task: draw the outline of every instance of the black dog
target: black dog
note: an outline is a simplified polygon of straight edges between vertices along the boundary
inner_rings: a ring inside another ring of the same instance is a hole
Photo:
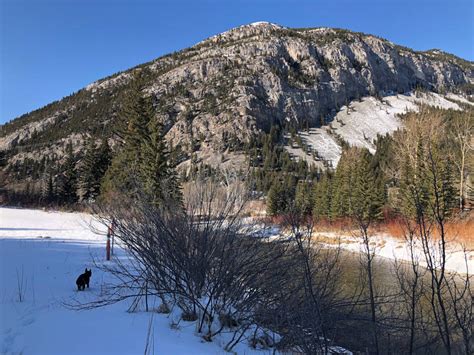
[[[76,281],[76,284],[78,288],[78,291],[86,289],[85,288],[86,285],[88,289],[89,288],[89,284],[90,278],[92,274],[91,270],[87,270],[87,268],[86,268],[84,273],[79,276]]]

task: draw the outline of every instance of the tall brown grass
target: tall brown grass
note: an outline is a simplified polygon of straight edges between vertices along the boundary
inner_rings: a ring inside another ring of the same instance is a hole
[[[464,219],[458,219],[450,221],[446,223],[445,229],[448,241],[460,243],[464,244],[468,247],[474,247],[474,218],[466,218]],[[391,219],[391,220],[378,224],[377,230],[392,237],[401,239],[405,237],[404,225],[403,221],[396,219]],[[439,237],[439,232],[436,228],[433,231],[433,237]]]
[[[455,219],[446,223],[446,234],[449,242],[461,243],[470,249],[474,248],[474,213],[464,218]],[[323,219],[315,221],[314,229],[318,232],[328,232],[349,234],[355,231],[354,223],[349,219],[339,219],[335,220]],[[385,234],[394,238],[400,239],[404,239],[405,235],[404,221],[396,217],[390,217],[375,225],[371,228],[373,233],[381,234]],[[285,220],[284,216],[276,216],[272,217],[267,217],[266,222],[281,225],[285,225]],[[433,237],[439,237],[438,231],[433,228]]]

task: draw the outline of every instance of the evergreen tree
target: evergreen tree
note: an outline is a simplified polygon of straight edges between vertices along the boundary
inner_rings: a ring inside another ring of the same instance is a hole
[[[78,197],[77,194],[77,179],[76,162],[71,142],[67,146],[66,151],[67,157],[62,169],[63,171],[58,189],[59,190],[58,197],[61,201],[67,204],[71,204],[77,202]]]
[[[143,140],[141,151],[142,157],[140,171],[140,177],[144,193],[156,207],[164,201],[168,202],[173,201],[179,204],[182,199],[181,192],[178,181],[178,177],[174,168],[171,164],[170,154],[166,146],[161,125],[155,120],[148,125],[148,136]]]
[[[116,156],[112,159],[111,165],[106,174],[103,184],[103,189],[105,193],[119,193],[128,195],[135,198],[139,192],[141,183],[140,178],[140,170],[143,166],[142,148],[145,141],[149,139],[149,135],[148,126],[153,116],[153,107],[150,98],[143,97],[143,90],[145,85],[143,75],[137,74],[132,82],[125,98],[122,109],[120,113],[120,119],[123,124],[116,132],[121,139],[120,150]]]
[[[310,215],[312,211],[313,201],[311,190],[311,184],[305,181],[299,181],[296,187],[295,194],[295,205],[298,213],[304,215]]]
[[[160,205],[163,201],[181,203],[181,192],[176,171],[172,165],[170,154],[165,141],[163,127],[154,116],[154,111],[151,99],[143,96],[144,81],[139,74],[133,81],[124,105],[121,115],[122,120],[127,123],[125,128],[120,133],[122,141],[119,153],[114,157],[104,179],[103,188],[105,192],[113,192],[127,195],[133,198],[145,198],[156,206]]]
[[[111,158],[111,151],[107,139],[104,138],[98,148],[96,148],[96,144],[94,140],[90,139],[87,145],[80,171],[79,184],[79,193],[82,201],[94,201],[100,194],[102,181],[105,173],[109,167]]]
[[[267,213],[272,216],[273,216],[285,213],[288,207],[286,199],[284,186],[280,180],[276,179],[272,184],[269,190],[267,197]]]
[[[112,155],[111,149],[107,138],[103,138],[99,147],[97,154],[97,176],[98,180],[102,180],[111,163]]]
[[[355,158],[357,149],[355,148],[351,148],[343,151],[341,158],[339,162],[334,176],[332,193],[333,192],[331,207],[331,212],[332,218],[349,217],[351,213],[350,197],[351,197],[354,169]]]
[[[450,216],[456,204],[456,191],[454,186],[453,169],[453,163],[443,155],[443,147],[437,146],[437,142],[425,142],[420,135],[418,138],[415,157],[411,160],[407,158],[402,168],[402,172],[400,182],[400,192],[402,199],[400,208],[404,214],[413,218],[418,218],[422,214],[431,218],[436,215],[446,217]],[[427,143],[432,145],[427,147]]]
[[[48,170],[43,173],[42,181],[41,198],[41,199],[47,203],[52,203],[54,200],[55,196],[55,192],[53,174],[51,168],[48,169]]]
[[[354,171],[352,191],[350,195],[350,204],[351,216],[357,219],[359,223],[362,223],[368,226],[372,222],[382,218],[382,208],[384,201],[380,199],[380,193],[377,188],[375,175],[371,167],[371,154],[366,150],[361,151]]]
[[[332,207],[331,209],[332,201],[332,185],[331,174],[327,173],[321,177],[321,178],[315,185],[313,191],[313,217],[316,219],[322,219],[320,218],[328,219],[332,219]]]
[[[438,208],[441,214],[445,217],[449,217],[452,213],[456,205],[456,190],[454,184],[454,167],[451,161],[442,157],[439,157],[439,179],[435,180],[437,187],[438,196],[433,196],[433,198],[438,198],[438,202],[432,204],[432,208]],[[433,195],[435,195],[435,191],[433,191]]]
[[[427,172],[425,158],[425,150],[421,136],[417,136],[416,151],[413,158],[406,156],[403,163],[401,170],[400,184],[401,202],[398,207],[405,215],[413,218],[417,217],[419,210],[426,210],[429,203],[430,188],[427,177]]]

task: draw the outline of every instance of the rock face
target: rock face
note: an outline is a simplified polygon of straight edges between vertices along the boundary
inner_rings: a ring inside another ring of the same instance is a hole
[[[53,151],[59,155],[69,137],[74,137],[75,148],[79,150],[84,140],[76,137],[88,135],[98,136],[112,131],[118,120],[122,96],[126,91],[134,72],[140,70],[146,72],[147,84],[146,95],[151,95],[155,101],[156,117],[166,123],[168,140],[175,148],[178,144],[188,159],[193,152],[212,165],[217,153],[236,151],[254,134],[260,130],[268,130],[273,123],[297,129],[321,127],[330,123],[342,107],[367,96],[380,97],[408,92],[418,87],[435,92],[459,91],[474,84],[474,64],[440,51],[416,52],[375,36],[328,28],[304,29],[289,29],[270,23],[261,22],[239,27],[203,41],[190,48],[163,57],[91,84],[77,93],[17,119],[0,128],[0,150],[10,151],[9,162],[26,155],[38,159],[47,152]]]

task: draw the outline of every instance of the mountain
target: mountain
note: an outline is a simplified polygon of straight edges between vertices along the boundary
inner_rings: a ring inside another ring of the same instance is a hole
[[[474,92],[474,64],[439,50],[418,52],[375,36],[341,29],[321,28],[293,29],[266,22],[258,22],[239,27],[207,39],[191,47],[97,81],[69,96],[11,121],[0,128],[0,150],[3,170],[20,161],[61,160],[65,153],[66,145],[71,142],[76,153],[82,149],[87,136],[109,137],[112,144],[122,102],[135,72],[142,71],[146,79],[146,94],[153,98],[157,118],[165,123],[167,140],[174,149],[179,149],[181,166],[186,166],[192,159],[212,165],[239,165],[245,161],[243,146],[261,132],[269,132],[271,125],[279,125],[286,132],[297,132],[299,144],[288,142],[286,149],[293,155],[323,166],[337,164],[343,141],[373,149],[373,140],[377,134],[394,131],[401,124],[396,115],[424,104],[456,109],[471,103],[464,98]]]

